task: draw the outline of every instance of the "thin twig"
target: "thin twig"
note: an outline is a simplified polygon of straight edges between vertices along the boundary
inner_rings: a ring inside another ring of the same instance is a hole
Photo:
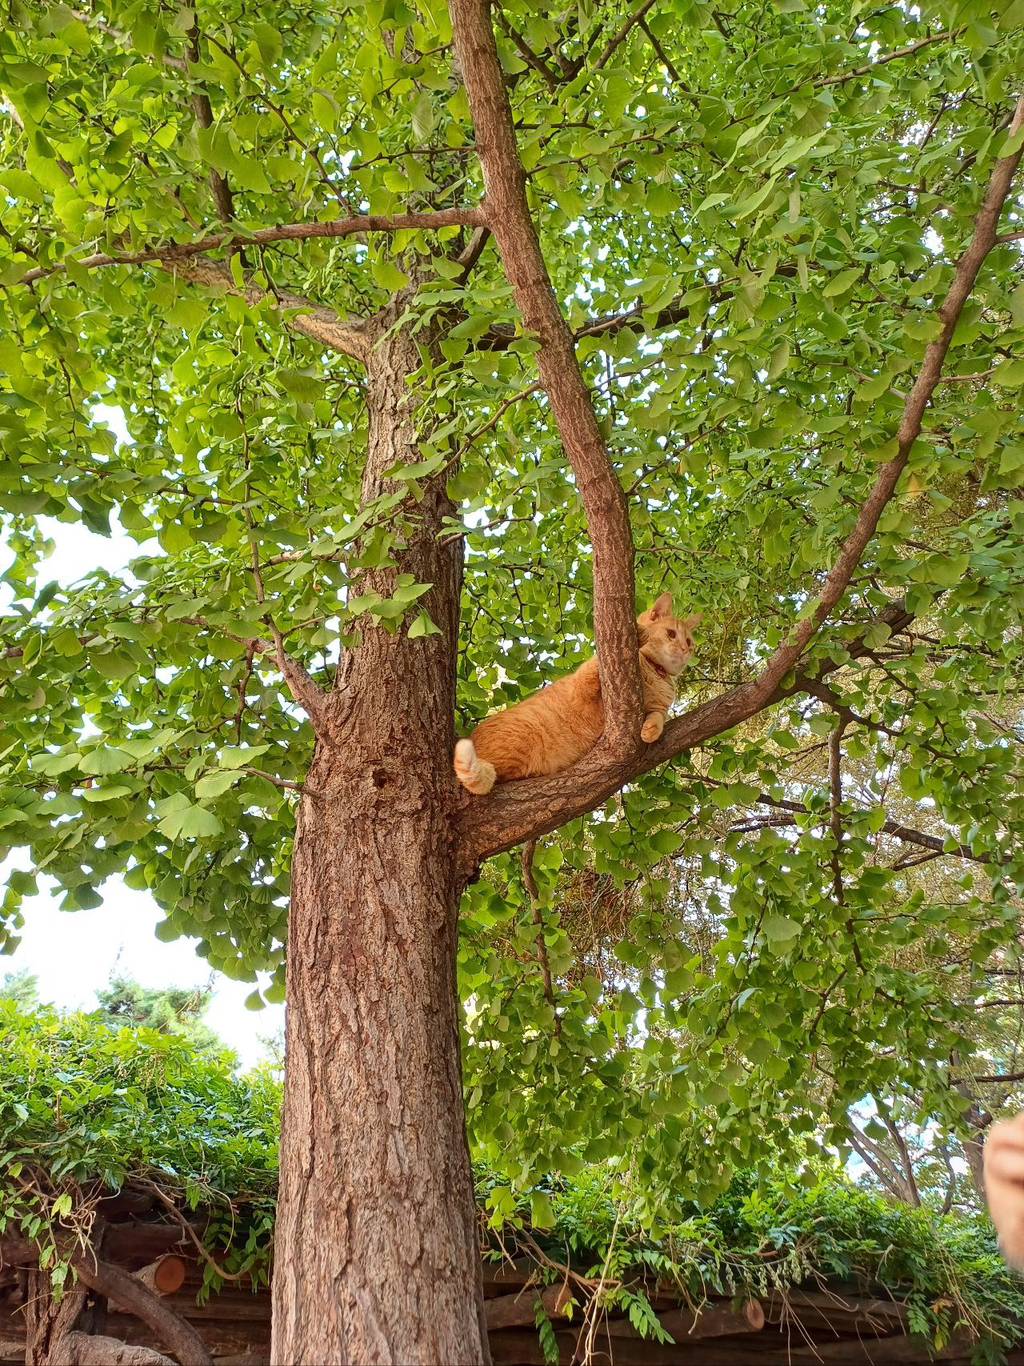
[[[223,1268],[209,1252],[187,1218],[183,1215],[176,1202],[161,1189],[158,1184],[144,1177],[135,1177],[132,1181],[132,1186],[140,1186],[147,1190],[161,1202],[190,1239],[199,1255],[213,1270],[218,1277],[227,1281],[239,1281],[248,1277],[251,1273],[247,1271],[232,1273]]]

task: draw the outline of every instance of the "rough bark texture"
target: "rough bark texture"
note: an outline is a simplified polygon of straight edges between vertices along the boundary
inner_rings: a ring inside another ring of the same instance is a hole
[[[57,1345],[59,1356],[55,1356],[52,1366],[174,1366],[172,1359],[148,1347],[131,1345],[122,1341],[105,1336],[97,1336],[74,1331],[65,1334]]]
[[[463,1113],[455,972],[458,884],[450,848],[454,687],[461,561],[457,544],[438,542],[435,532],[450,508],[441,480],[417,503],[395,569],[368,571],[358,591],[390,592],[392,576],[403,571],[435,586],[423,601],[442,634],[412,640],[365,623],[361,645],[347,654],[330,699],[332,742],[318,744],[300,810],[295,849],[288,958],[287,1067],[275,1264],[272,1360],[281,1364],[488,1362],[478,1242]],[[377,341],[368,360],[370,427],[363,495],[368,501],[389,488],[383,473],[397,462],[415,460],[408,375],[420,365],[416,347],[402,330]],[[395,320],[384,318],[378,336]]]
[[[70,1286],[60,1299],[55,1298],[49,1272],[33,1267],[28,1273],[25,1306],[25,1366],[62,1366],[61,1341],[77,1321],[85,1302],[85,1293],[79,1286]]]

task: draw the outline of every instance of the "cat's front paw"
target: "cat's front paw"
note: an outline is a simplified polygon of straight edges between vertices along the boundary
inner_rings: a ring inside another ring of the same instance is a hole
[[[650,715],[646,718],[641,730],[641,737],[644,742],[649,744],[654,742],[661,737],[664,727],[664,719],[662,715],[656,713]]]

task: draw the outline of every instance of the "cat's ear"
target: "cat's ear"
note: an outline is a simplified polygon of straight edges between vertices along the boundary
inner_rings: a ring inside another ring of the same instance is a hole
[[[703,613],[696,613],[685,618],[682,622],[683,627],[687,629],[692,629],[699,625],[703,618]]]
[[[649,614],[651,620],[655,620],[672,618],[674,614],[672,596],[670,593],[664,593],[660,595],[651,608]]]

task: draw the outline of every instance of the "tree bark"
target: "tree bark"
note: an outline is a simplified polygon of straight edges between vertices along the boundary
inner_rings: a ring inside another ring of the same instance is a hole
[[[393,567],[367,571],[355,591],[389,595],[399,572],[435,586],[421,601],[442,633],[414,639],[364,622],[361,644],[344,656],[329,704],[331,733],[318,744],[301,803],[296,836],[289,931],[285,1094],[275,1258],[272,1361],[282,1366],[345,1363],[489,1363],[476,1220],[462,1098],[455,960],[459,883],[451,848],[453,714],[461,565],[460,545],[437,539],[442,517],[451,512],[443,477],[430,485],[405,522]],[[381,321],[368,360],[370,426],[362,505],[391,488],[383,474],[396,463],[416,460],[409,377],[420,367],[418,349],[404,329],[384,336],[405,303],[401,298]]]

